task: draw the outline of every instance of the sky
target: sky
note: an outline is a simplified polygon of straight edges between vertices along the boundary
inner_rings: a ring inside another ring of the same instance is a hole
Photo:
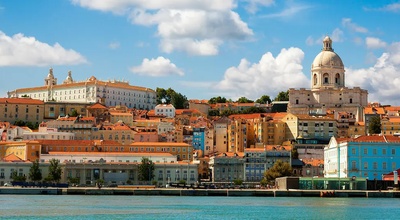
[[[7,92],[20,88],[42,86],[51,67],[60,84],[71,70],[74,81],[83,81],[93,76],[101,80],[124,80],[133,85],[151,88],[171,88],[191,99],[209,99],[216,96],[221,96],[235,100],[242,96],[254,100],[265,94],[273,98],[280,92],[293,88],[310,88],[310,68],[315,56],[321,51],[323,38],[328,35],[333,41],[333,48],[345,65],[347,87],[360,87],[369,91],[369,102],[379,102],[386,105],[400,105],[400,1],[384,0],[369,0],[357,1],[335,0],[170,0],[41,0],[34,1],[15,0],[0,0],[0,97],[7,97]]]

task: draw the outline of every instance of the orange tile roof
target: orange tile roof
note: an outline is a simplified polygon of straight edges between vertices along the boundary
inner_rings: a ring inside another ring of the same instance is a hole
[[[389,120],[389,122],[396,123],[400,123],[400,117],[392,117],[388,118]]]
[[[104,141],[98,140],[36,140],[42,145],[49,145],[68,146],[89,146],[100,145],[105,145],[120,146],[121,144],[116,141],[108,140],[102,140]]]
[[[94,105],[88,107],[88,109],[106,109],[108,108],[104,105],[100,103],[97,103],[93,104]]]
[[[340,139],[342,138],[337,138],[337,142],[339,143],[344,142],[367,142],[390,143],[400,143],[400,138],[396,136],[390,135],[374,135],[368,136],[364,135],[356,138],[346,138]]]
[[[385,113],[385,111],[383,107],[365,107],[364,112],[364,114],[375,114],[384,115]]]
[[[166,147],[171,146],[187,147],[191,145],[184,143],[167,142],[135,142],[129,145],[132,146],[161,146],[159,147],[168,146]]]
[[[387,106],[389,107],[384,107],[385,110],[390,111],[400,111],[400,106]]]
[[[239,157],[244,157],[244,152],[236,152],[238,153],[230,152],[224,152],[226,153],[221,153],[216,156],[219,157],[235,157],[237,155]]]
[[[44,103],[43,101],[35,99],[29,98],[0,98],[0,104],[20,104],[43,105]]]
[[[1,160],[8,162],[16,162],[23,161],[22,159],[14,154],[10,154],[6,156]]]
[[[321,165],[325,164],[324,163],[324,160],[322,159],[302,159],[302,161],[306,164],[310,164],[312,166],[316,166],[314,167]]]
[[[55,151],[51,151],[47,153],[51,155],[72,155],[70,156],[77,155],[84,155],[101,156],[105,155],[114,156],[142,156],[140,155],[147,156],[151,155],[158,156],[174,156],[170,153],[161,153],[149,152],[143,153],[137,152],[139,153],[129,152],[63,152]]]

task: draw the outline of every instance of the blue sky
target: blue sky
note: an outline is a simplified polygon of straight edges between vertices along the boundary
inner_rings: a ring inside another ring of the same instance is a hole
[[[93,76],[103,80],[113,79],[128,80],[130,84],[152,88],[172,88],[192,99],[208,99],[219,95],[234,99],[244,96],[254,100],[265,94],[274,97],[281,91],[285,91],[289,88],[309,88],[310,69],[312,61],[322,48],[322,39],[328,34],[333,40],[333,47],[342,59],[346,68],[346,86],[351,87],[357,86],[369,90],[369,101],[400,106],[400,33],[399,29],[400,13],[400,1],[358,1],[316,0],[312,1],[244,0],[72,0],[41,0],[35,1],[13,0],[0,0],[0,96],[5,97],[9,90],[43,85],[48,69],[52,67],[59,83],[65,79],[70,69],[75,81],[81,81]]]

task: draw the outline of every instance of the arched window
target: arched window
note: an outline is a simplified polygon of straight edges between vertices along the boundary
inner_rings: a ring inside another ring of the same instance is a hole
[[[329,75],[330,74],[326,73],[323,75],[324,83],[325,84],[329,84]]]
[[[318,84],[317,83],[318,77],[317,79],[317,74],[314,74],[314,78],[313,76],[314,80],[314,85]]]
[[[335,83],[339,85],[340,85],[340,75],[338,72],[335,77]]]
[[[297,98],[296,100],[296,104],[299,104],[299,100]]]

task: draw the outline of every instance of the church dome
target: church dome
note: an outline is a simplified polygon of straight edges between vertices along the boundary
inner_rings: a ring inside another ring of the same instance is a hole
[[[323,43],[323,48],[321,52],[316,56],[312,64],[312,69],[319,68],[335,68],[344,69],[344,66],[342,61],[340,57],[336,54],[332,48],[332,41],[328,36],[324,38]]]

